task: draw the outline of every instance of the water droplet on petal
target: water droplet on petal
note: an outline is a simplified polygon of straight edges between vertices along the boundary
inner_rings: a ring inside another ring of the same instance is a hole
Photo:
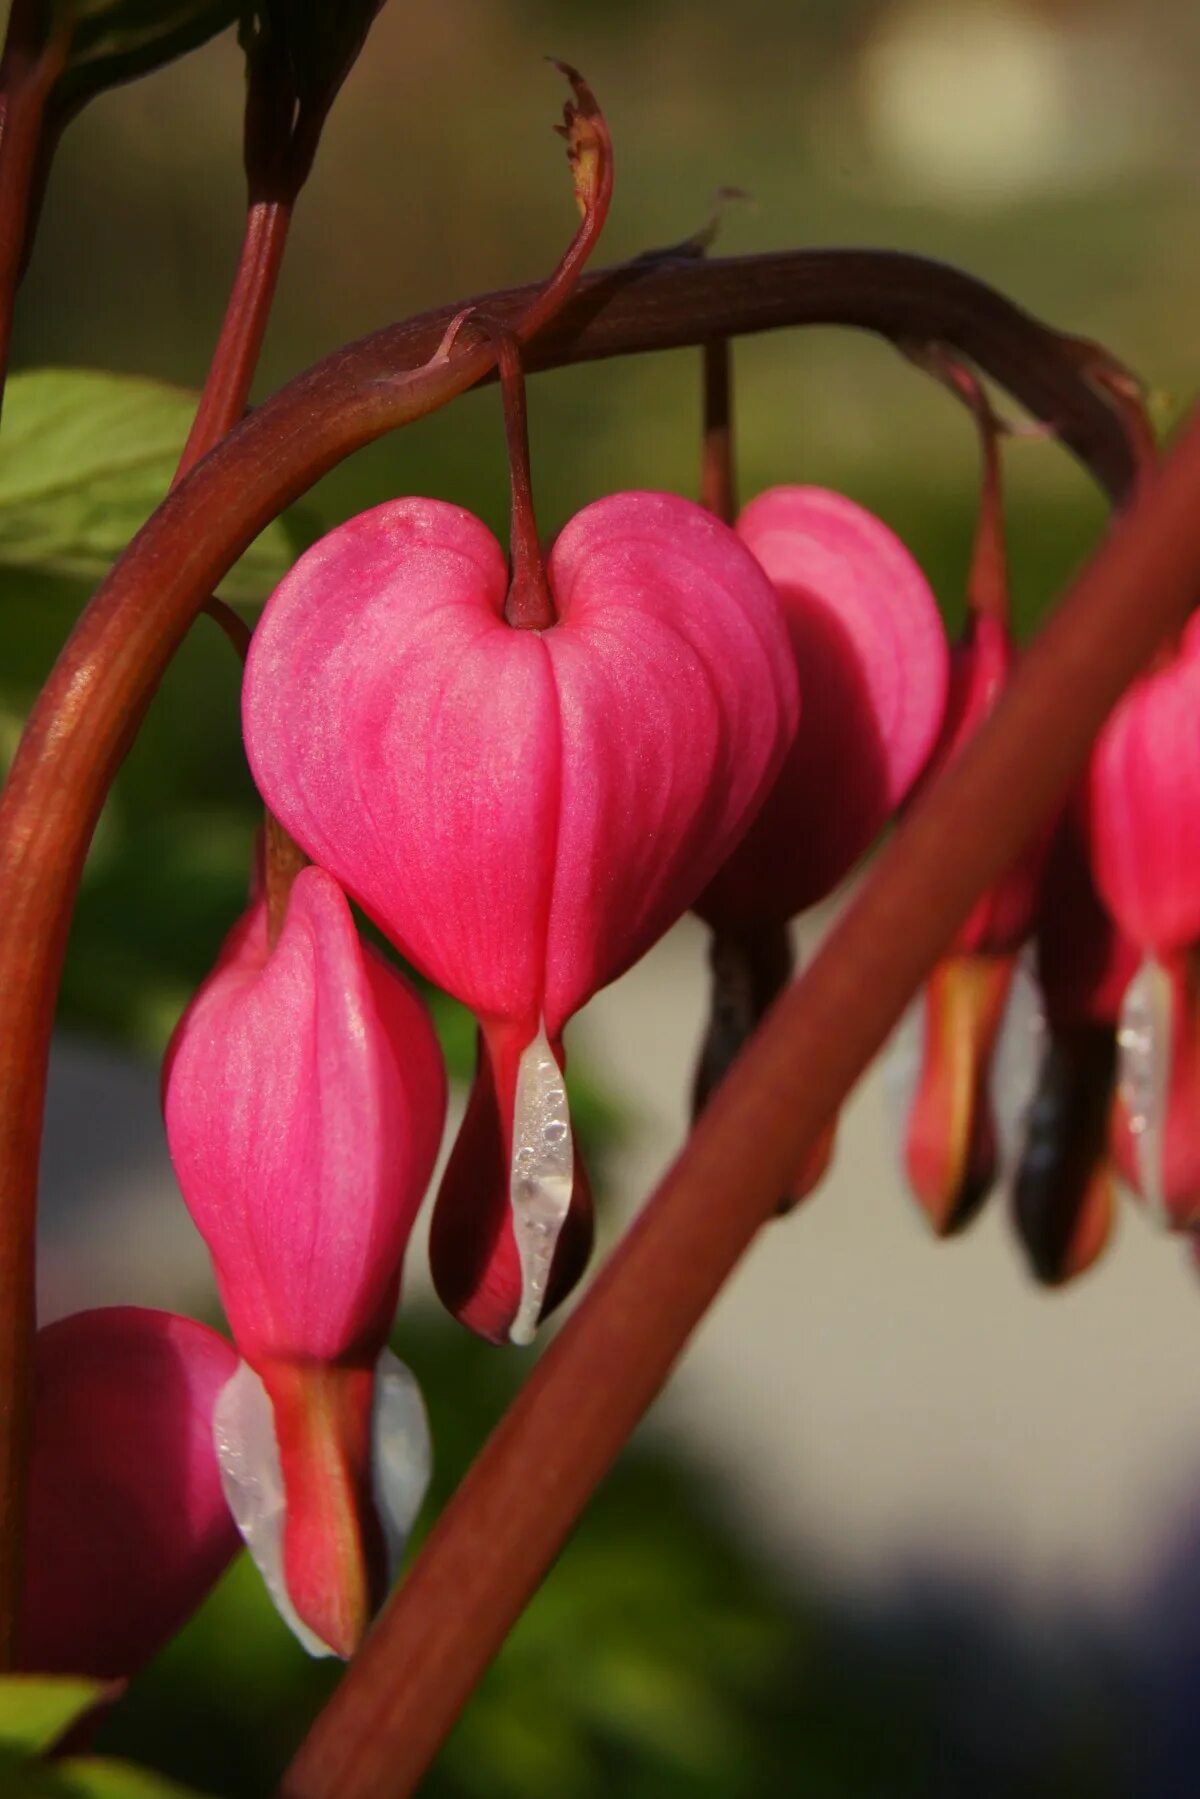
[[[1161,1219],[1166,1220],[1167,1212],[1162,1183],[1162,1166],[1171,1066],[1173,1023],[1173,994],[1169,974],[1156,960],[1143,961],[1125,994],[1118,1027],[1118,1088],[1133,1142],[1138,1185],[1143,1198]]]
[[[515,1092],[510,1190],[515,1236],[522,1276],[522,1297],[508,1335],[514,1344],[525,1345],[534,1339],[557,1240],[569,1210],[573,1181],[573,1145],[562,1075],[548,1045],[543,1026],[521,1056]]]

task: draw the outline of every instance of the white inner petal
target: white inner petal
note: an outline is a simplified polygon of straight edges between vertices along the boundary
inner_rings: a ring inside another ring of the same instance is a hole
[[[1118,1029],[1118,1083],[1120,1098],[1126,1111],[1141,1195],[1161,1220],[1167,1220],[1162,1180],[1163,1150],[1171,1067],[1173,1028],[1173,991],[1167,971],[1152,958],[1142,962],[1124,995]]]
[[[277,1610],[304,1648],[313,1656],[327,1656],[333,1652],[297,1615],[287,1590],[283,1566],[285,1499],[273,1412],[267,1392],[254,1370],[243,1361],[219,1394],[214,1408],[213,1431],[223,1490],[232,1515]],[[413,1374],[387,1349],[377,1362],[372,1419],[373,1495],[387,1549],[390,1579],[395,1577],[412,1526],[428,1486],[432,1469],[432,1445],[424,1405]]]
[[[510,1199],[522,1280],[520,1305],[510,1328],[510,1340],[517,1345],[531,1344],[544,1303],[548,1278],[558,1237],[569,1210],[573,1179],[573,1145],[564,1079],[548,1043],[543,1025],[521,1056],[516,1084],[510,1177]]]

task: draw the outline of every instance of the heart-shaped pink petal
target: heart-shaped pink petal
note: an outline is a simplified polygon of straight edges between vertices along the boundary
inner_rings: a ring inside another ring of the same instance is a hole
[[[270,600],[250,651],[243,703],[247,750],[263,796],[299,842],[339,878],[416,965],[484,1018],[507,1019],[532,1037],[541,1020],[550,1039],[596,988],[622,972],[691,902],[753,816],[793,733],[797,705],[793,662],[771,585],[735,535],[697,506],[668,494],[630,493],[595,502],[558,535],[548,569],[559,621],[545,632],[512,630],[504,621],[506,562],[491,533],[462,509],[434,501],[398,500],[348,522],[304,555]]]

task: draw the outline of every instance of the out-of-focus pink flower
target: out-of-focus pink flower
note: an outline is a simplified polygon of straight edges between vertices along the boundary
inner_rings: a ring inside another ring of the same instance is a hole
[[[757,818],[698,900],[696,910],[712,924],[735,930],[788,919],[827,896],[873,841],[910,789],[934,746],[946,706],[949,653],[941,618],[929,584],[907,549],[887,526],[849,498],[817,487],[779,486],[761,494],[744,508],[735,528],[773,582],[783,613],[804,699],[796,735]]]
[[[1131,685],[1116,705],[1097,738],[1089,765],[1087,799],[1091,852],[1097,887],[1109,910],[1130,938],[1148,954],[1169,953],[1200,942],[1200,616],[1192,617],[1177,648]]]
[[[1118,1098],[1113,1113],[1112,1151],[1123,1174],[1166,1223],[1185,1229],[1200,1223],[1200,986],[1196,966],[1200,947],[1200,617],[1192,617],[1177,645],[1164,649],[1153,668],[1125,692],[1097,737],[1087,775],[1087,826],[1097,885],[1106,905],[1145,959],[1125,994],[1119,1034]]]
[[[434,1219],[434,1276],[459,1313],[492,1337],[528,1338],[565,1267],[556,1250],[570,1214],[575,1241],[585,1236],[585,1201],[562,1088],[561,1039],[566,1021],[598,988],[628,968],[697,896],[759,806],[796,726],[796,678],[775,596],[761,569],[733,533],[693,504],[666,494],[630,493],[598,501],[573,518],[555,540],[547,572],[558,618],[548,629],[514,629],[505,621],[508,564],[492,533],[460,507],[413,498],[384,505],[335,530],[302,558],[269,601],[248,659],[243,721],[250,760],[266,801],[305,850],[333,872],[419,969],[474,1010],[482,1026],[482,1057],[462,1151],[453,1159]]]
[[[315,867],[302,870],[291,889],[278,942],[269,948],[266,902],[255,903],[226,941],[218,966],[182,1018],[166,1060],[164,1108],[171,1154],[187,1204],[212,1254],[221,1294],[239,1350],[269,1396],[284,1501],[282,1564],[287,1597],[302,1623],[335,1653],[348,1654],[359,1640],[384,1578],[383,1540],[372,1489],[372,1438],[377,1364],[395,1311],[404,1249],[435,1158],[444,1119],[444,1073],[437,1041],[422,1002],[400,975],[360,941],[348,904],[332,876]]]
[[[181,1627],[226,1566],[240,1542],[224,1498],[213,1440],[213,1411],[218,1394],[238,1366],[235,1350],[215,1332],[187,1318],[132,1307],[78,1313],[41,1329],[36,1339],[34,1416],[26,1567],[18,1661],[23,1670],[120,1678],[135,1672]]]

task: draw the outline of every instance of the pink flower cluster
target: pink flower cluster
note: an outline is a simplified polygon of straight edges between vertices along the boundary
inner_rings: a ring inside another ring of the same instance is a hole
[[[582,1273],[591,1242],[591,1198],[566,1099],[564,1033],[572,1016],[693,906],[719,932],[776,928],[828,895],[868,848],[917,782],[959,753],[1004,688],[1014,652],[1002,619],[978,613],[952,656],[926,580],[889,529],[850,500],[815,488],[779,487],[753,500],[732,529],[693,503],[663,493],[622,493],[589,505],[558,534],[546,570],[556,618],[547,628],[517,628],[506,618],[509,562],[489,530],[458,506],[400,499],[343,524],[302,557],[268,603],[247,661],[243,718],[249,762],[269,810],[309,858],[277,915],[258,893],[175,1032],[163,1079],[166,1132],[185,1201],[210,1250],[235,1347],[191,1321],[136,1311],[84,1314],[40,1334],[31,1558],[22,1649],[26,1666],[128,1673],[188,1614],[244,1536],[281,1611],[313,1651],[352,1654],[387,1586],[428,1479],[429,1436],[416,1384],[387,1349],[408,1238],[437,1157],[447,1102],[441,1056],[424,1003],[395,965],[361,939],[354,901],[414,970],[471,1009],[478,1022],[478,1067],[434,1206],[429,1250],[436,1289],[456,1317],[492,1341],[524,1343]],[[1197,1223],[1200,1155],[1188,1117],[1199,1045],[1194,948],[1200,936],[1200,762],[1194,741],[1200,640],[1194,632],[1122,702],[1096,750],[1086,801],[975,908],[924,997],[921,1066],[905,1128],[905,1162],[920,1201],[939,1230],[961,1223],[996,1173],[988,1075],[1019,949],[1039,920],[1051,1028],[1060,1035],[1125,1010],[1117,1151],[1130,1178],[1181,1223]],[[1130,989],[1130,954],[1087,884],[1089,853],[1102,900],[1146,959]],[[1094,1221],[1071,1251],[1081,1266],[1106,1233]],[[104,1523],[106,1556],[85,1553],[90,1519]]]

